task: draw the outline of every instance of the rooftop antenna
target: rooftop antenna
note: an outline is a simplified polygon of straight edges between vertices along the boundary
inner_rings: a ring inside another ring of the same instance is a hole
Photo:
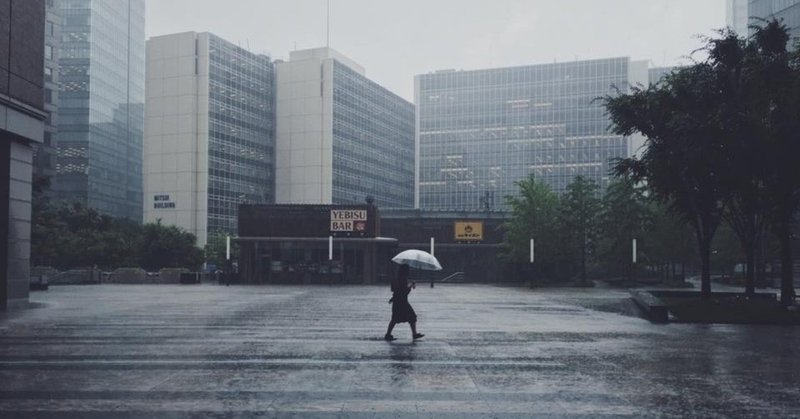
[[[326,47],[330,49],[330,0],[327,0],[327,11],[326,32],[327,30],[326,39]]]

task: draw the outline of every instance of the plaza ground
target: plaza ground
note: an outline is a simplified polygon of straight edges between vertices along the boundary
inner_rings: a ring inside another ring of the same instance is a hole
[[[390,315],[389,289],[375,286],[225,286],[205,285],[123,285],[61,286],[31,294],[33,308],[0,316],[0,417],[48,417],[114,418],[311,416],[332,417],[800,417],[800,327],[672,324],[659,325],[619,313],[627,311],[627,293],[608,289],[544,290],[474,285],[440,285],[435,288],[420,287],[409,297],[419,316],[424,339],[412,343],[408,326],[399,324],[392,344],[381,340]]]

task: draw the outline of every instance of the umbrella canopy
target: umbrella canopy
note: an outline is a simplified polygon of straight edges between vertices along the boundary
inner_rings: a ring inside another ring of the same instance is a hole
[[[438,260],[432,254],[421,250],[411,249],[402,252],[393,257],[392,261],[399,264],[406,264],[413,268],[425,270],[443,270]]]

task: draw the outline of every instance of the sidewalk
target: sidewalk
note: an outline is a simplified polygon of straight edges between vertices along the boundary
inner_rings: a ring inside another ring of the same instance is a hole
[[[711,325],[654,325],[641,319],[584,308],[610,305],[625,293],[608,290],[537,290],[474,285],[446,285],[417,288],[410,297],[427,337],[413,344],[405,324],[395,328],[396,343],[381,340],[390,316],[389,291],[382,287],[337,286],[295,287],[131,285],[53,286],[47,292],[32,293],[31,300],[42,307],[0,318],[0,416],[5,417],[248,417],[291,415],[322,417],[572,417],[576,416],[787,417],[800,414],[800,355],[800,329],[789,327]]]

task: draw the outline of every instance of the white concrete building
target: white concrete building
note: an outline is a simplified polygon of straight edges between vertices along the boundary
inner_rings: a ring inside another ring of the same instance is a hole
[[[276,202],[302,204],[336,204],[363,203],[366,196],[373,196],[378,206],[409,207],[413,204],[414,109],[413,105],[367,78],[363,67],[329,47],[290,52],[289,61],[276,63],[277,82],[276,119]]]
[[[178,226],[196,234],[199,246],[204,246],[210,233],[235,234],[238,205],[242,203],[274,203],[274,114],[273,110],[274,68],[269,56],[251,53],[210,33],[187,32],[155,37],[147,40],[146,115],[144,142],[144,221]]]

